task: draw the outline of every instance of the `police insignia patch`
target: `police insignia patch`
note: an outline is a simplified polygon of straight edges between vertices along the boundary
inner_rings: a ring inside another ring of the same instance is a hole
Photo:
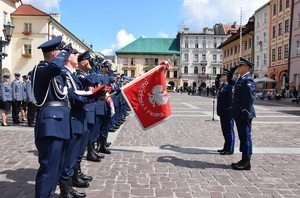
[[[250,82],[249,84],[248,82],[247,86],[251,86]]]

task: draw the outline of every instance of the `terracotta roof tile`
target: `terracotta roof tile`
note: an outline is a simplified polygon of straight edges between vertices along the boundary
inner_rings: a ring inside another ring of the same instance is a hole
[[[15,12],[12,13],[12,15],[22,15],[39,16],[48,16],[50,15],[36,8],[29,4],[23,4],[17,8]]]

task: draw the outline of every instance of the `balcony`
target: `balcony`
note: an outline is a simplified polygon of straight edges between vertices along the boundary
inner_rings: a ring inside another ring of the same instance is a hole
[[[219,61],[220,62],[216,61],[211,61],[211,65],[214,66],[219,66],[219,65],[223,63]]]
[[[200,61],[201,66],[206,66],[207,65],[207,61],[202,60],[201,63]]]

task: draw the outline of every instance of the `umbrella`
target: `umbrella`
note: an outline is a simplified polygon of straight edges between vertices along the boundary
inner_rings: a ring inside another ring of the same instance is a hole
[[[254,79],[254,82],[263,83],[276,83],[277,81],[267,77],[262,77],[264,78],[258,78]]]

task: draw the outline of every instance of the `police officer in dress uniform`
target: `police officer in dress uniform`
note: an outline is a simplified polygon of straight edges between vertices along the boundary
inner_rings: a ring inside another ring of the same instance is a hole
[[[9,83],[9,79],[10,75],[8,73],[4,73],[6,74],[3,74],[3,82],[1,84],[1,97],[2,103],[1,107],[2,111],[1,113],[2,121],[2,126],[10,126],[7,123],[7,116],[8,110],[9,110],[11,106],[12,96],[12,88]]]
[[[62,51],[63,47],[61,36],[57,36],[51,40],[47,41],[38,47],[38,49],[42,49],[44,60],[39,62],[34,68],[32,74],[32,87],[34,103],[38,106],[38,111],[36,120],[36,124],[34,129],[35,133],[35,142],[38,152],[38,159],[40,166],[37,172],[35,188],[35,198],[44,198],[53,197],[61,172],[62,163],[64,158],[66,140],[70,139],[71,135],[70,124],[70,113],[67,101],[67,89],[65,80],[59,75],[64,68],[64,65],[70,54],[68,51]],[[67,189],[69,185],[65,185],[61,187]]]
[[[236,123],[239,137],[240,141],[240,152],[242,152],[242,159],[236,163],[232,163],[232,168],[235,170],[250,170],[251,166],[250,161],[252,153],[251,128],[252,119],[256,116],[255,111],[253,105],[255,85],[254,81],[250,73],[250,71],[254,65],[253,63],[241,57],[240,56],[240,61],[238,65],[229,72],[228,79],[232,79],[232,75],[237,67],[240,76],[237,80],[233,80],[229,83],[234,84],[233,103],[233,117]]]
[[[218,89],[217,108],[217,115],[220,116],[221,127],[225,141],[223,148],[223,149],[217,151],[222,155],[229,155],[233,154],[234,150],[235,137],[234,130],[234,122],[232,116],[232,86],[228,84],[227,79],[227,75],[230,71],[224,68],[223,67],[223,71],[220,76],[221,78],[221,82],[222,82]],[[217,85],[219,83],[216,83],[216,87]]]
[[[20,121],[19,120],[19,115],[21,108],[21,103],[23,100],[22,82],[20,80],[20,75],[22,75],[18,72],[16,72],[14,73],[15,77],[15,80],[11,83],[12,91],[12,99],[13,97],[12,106],[12,112],[13,124],[18,124],[22,122]]]
[[[70,55],[65,64],[65,66],[62,70],[61,75],[63,79],[66,79],[66,84],[68,89],[68,93],[67,97],[70,104],[71,122],[71,126],[72,138],[69,140],[67,140],[65,154],[62,169],[61,175],[59,180],[60,192],[60,197],[64,197],[68,198],[73,196],[77,198],[78,197],[86,197],[86,193],[80,193],[73,189],[72,186],[79,187],[88,187],[89,185],[88,181],[82,179],[78,174],[79,165],[78,161],[79,153],[81,149],[83,137],[86,137],[87,129],[87,125],[85,115],[85,104],[87,101],[87,97],[80,96],[74,93],[77,90],[83,90],[83,86],[77,77],[74,73],[74,69],[77,64],[77,52],[72,47],[71,43],[70,43],[64,47],[69,51]],[[69,188],[65,188],[66,185]]]
[[[105,157],[104,156],[97,153],[94,145],[98,138],[99,138],[99,134],[101,121],[101,117],[96,115],[95,103],[95,99],[91,97],[91,100],[90,98],[85,106],[85,110],[87,122],[88,130],[88,134],[85,138],[84,144],[85,146],[81,152],[81,156],[83,156],[86,146],[87,148],[87,159],[88,161],[99,162],[102,160],[100,159]],[[90,90],[102,84],[100,75],[97,75],[92,69],[90,62],[91,57],[89,51],[87,50],[78,56],[78,68],[76,72],[76,74],[81,82],[85,90]],[[80,172],[80,167],[79,170]]]
[[[26,121],[27,120],[26,117],[27,105],[28,107],[27,100],[27,93],[26,89],[27,89],[26,85],[28,81],[28,77],[27,75],[23,75],[22,78],[23,78],[22,87],[23,101],[21,103],[21,111],[22,121]]]

